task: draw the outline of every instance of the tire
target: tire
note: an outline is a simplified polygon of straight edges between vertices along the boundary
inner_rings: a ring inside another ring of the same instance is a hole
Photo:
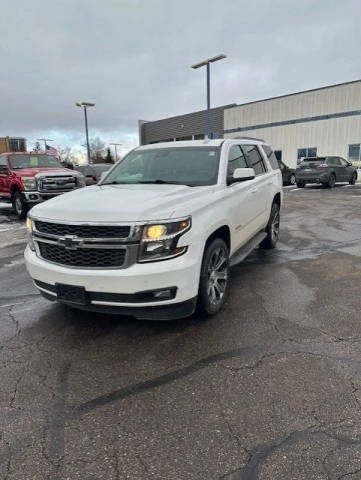
[[[206,248],[203,257],[201,269],[199,288],[197,310],[201,315],[210,316],[217,314],[223,306],[226,299],[226,294],[228,290],[229,270],[229,251],[227,246],[221,238],[215,238]]]
[[[305,183],[301,182],[297,182],[297,187],[300,188],[304,188],[305,187]]]
[[[296,179],[295,174],[291,174],[289,181],[290,186],[291,185],[295,185],[296,183]]]
[[[265,230],[267,237],[260,243],[260,247],[264,249],[274,249],[276,246],[278,241],[280,225],[280,209],[278,203],[273,203],[269,219],[267,226]]]
[[[357,173],[355,172],[354,171],[349,182],[350,185],[355,185],[356,183],[357,177]]]
[[[20,192],[15,192],[12,199],[13,208],[14,208],[19,219],[25,219],[27,215],[27,213],[29,209],[28,204],[26,203],[24,195]]]
[[[333,188],[335,185],[336,181],[336,177],[334,173],[331,173],[330,175],[327,183],[325,183],[326,188]]]

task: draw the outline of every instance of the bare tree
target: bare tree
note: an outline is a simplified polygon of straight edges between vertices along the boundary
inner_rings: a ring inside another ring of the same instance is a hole
[[[105,146],[105,142],[102,141],[99,137],[95,137],[95,138],[90,139],[89,143],[90,151],[91,158],[93,163],[102,163],[104,160]],[[81,145],[85,148],[87,148],[87,144]]]
[[[67,146],[63,147],[59,147],[58,149],[58,153],[61,163],[65,166],[73,168],[74,163],[76,163],[76,160],[73,153],[72,148],[73,147]]]

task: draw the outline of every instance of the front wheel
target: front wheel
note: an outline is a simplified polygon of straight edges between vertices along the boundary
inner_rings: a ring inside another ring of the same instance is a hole
[[[331,173],[329,179],[327,183],[325,184],[326,188],[332,188],[334,187],[336,182],[336,178],[335,174]]]
[[[267,235],[265,239],[261,242],[260,247],[267,249],[274,249],[278,241],[279,234],[280,228],[280,209],[278,203],[273,203],[269,220],[265,231]]]
[[[297,187],[300,188],[304,188],[305,187],[305,183],[301,182],[297,182]]]
[[[355,185],[356,183],[357,178],[357,174],[355,171],[352,175],[352,176],[349,182],[350,185]]]
[[[12,200],[13,206],[19,219],[25,219],[28,211],[29,210],[28,205],[25,200],[25,199],[24,195],[20,192],[15,192]]]
[[[220,311],[224,304],[228,287],[229,271],[229,251],[227,246],[221,238],[217,238],[210,243],[206,248],[203,258],[201,270],[197,309],[201,314],[214,315]]]

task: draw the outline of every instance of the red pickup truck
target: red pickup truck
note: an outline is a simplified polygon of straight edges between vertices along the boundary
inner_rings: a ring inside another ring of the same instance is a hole
[[[43,154],[24,153],[5,153],[0,155],[0,197],[11,200],[14,207],[19,218],[23,219],[27,216],[27,211],[35,204],[56,196],[85,186],[85,177],[79,172],[64,168],[62,166],[56,157]]]

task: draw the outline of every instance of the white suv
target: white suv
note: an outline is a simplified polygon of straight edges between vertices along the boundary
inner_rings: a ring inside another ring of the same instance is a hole
[[[270,147],[259,139],[239,138],[152,144],[134,149],[110,170],[99,184],[66,194],[34,207],[28,218],[29,243],[25,253],[26,266],[36,286],[45,297],[82,309],[132,315],[140,319],[163,320],[190,316],[197,306],[201,312],[211,315],[217,313],[224,304],[229,280],[230,266],[239,262],[256,247],[275,248],[279,232],[279,213],[282,202],[282,178],[277,161]]]

